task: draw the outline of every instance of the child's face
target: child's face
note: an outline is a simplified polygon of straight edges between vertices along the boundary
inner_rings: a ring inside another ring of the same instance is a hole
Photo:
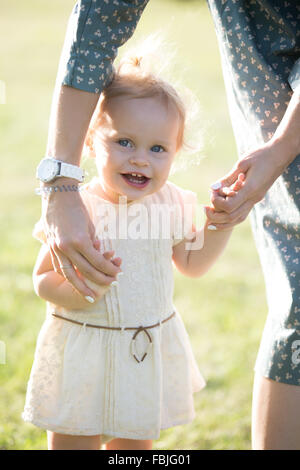
[[[180,123],[178,113],[172,105],[168,107],[157,98],[131,98],[119,97],[113,99],[107,108],[104,123],[97,132],[94,144],[96,155],[96,162],[102,186],[103,196],[111,202],[118,203],[120,195],[126,196],[128,202],[136,200],[159,190],[166,182],[177,148],[177,143]],[[145,176],[139,179],[131,173]]]

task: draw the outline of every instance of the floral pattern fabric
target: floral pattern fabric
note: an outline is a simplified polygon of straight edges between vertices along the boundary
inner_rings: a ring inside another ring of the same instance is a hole
[[[94,93],[101,93],[102,89],[111,81],[113,74],[113,62],[116,57],[119,47],[129,39],[135,30],[138,21],[149,0],[79,0],[76,4],[70,17],[60,64],[59,76],[63,84]]]
[[[269,0],[251,0],[247,1],[233,0],[208,0],[215,25],[221,54],[224,77],[233,127],[240,156],[269,140],[273,135],[285,112],[294,90],[300,86],[300,2]],[[262,201],[256,204],[251,214],[251,219],[254,236],[260,257],[265,279],[269,311],[255,367],[257,372],[276,381],[294,385],[300,385],[300,200],[300,155],[288,167],[272,186]]]

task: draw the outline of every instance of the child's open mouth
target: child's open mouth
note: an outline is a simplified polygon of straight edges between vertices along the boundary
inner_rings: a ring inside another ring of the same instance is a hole
[[[139,175],[135,173],[130,173],[126,174],[121,174],[121,175],[128,185],[132,186],[133,187],[142,188],[146,187],[150,180],[151,179],[147,177],[142,175]]]

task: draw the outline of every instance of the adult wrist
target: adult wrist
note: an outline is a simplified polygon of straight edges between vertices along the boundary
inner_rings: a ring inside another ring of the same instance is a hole
[[[275,151],[275,153],[278,157],[278,165],[284,169],[295,159],[300,152],[300,143],[298,138],[296,136],[294,139],[289,136],[275,136],[273,137],[269,143]]]
[[[79,181],[74,178],[66,177],[61,177],[57,178],[52,182],[45,183],[45,182],[40,181],[40,187],[49,187],[57,185],[74,185],[74,184],[78,186],[80,184]]]
[[[283,152],[282,157],[287,167],[300,153],[300,133],[299,129],[300,117],[300,87],[297,87],[294,92],[284,115],[270,143],[278,147]]]
[[[62,197],[68,193],[74,197],[75,193],[80,192],[83,187],[75,180],[70,180],[70,178],[64,178],[64,182],[59,179],[59,181],[52,183],[42,184],[37,188],[35,188],[35,194],[36,194],[49,201],[55,199],[59,198],[61,200]]]

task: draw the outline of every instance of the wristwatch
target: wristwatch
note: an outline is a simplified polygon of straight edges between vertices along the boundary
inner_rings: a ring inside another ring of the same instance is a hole
[[[75,179],[79,181],[79,182],[83,182],[84,178],[84,171],[79,166],[70,164],[50,157],[47,157],[42,159],[37,168],[36,174],[36,178],[40,180],[45,183],[53,182],[57,177],[67,177]]]

